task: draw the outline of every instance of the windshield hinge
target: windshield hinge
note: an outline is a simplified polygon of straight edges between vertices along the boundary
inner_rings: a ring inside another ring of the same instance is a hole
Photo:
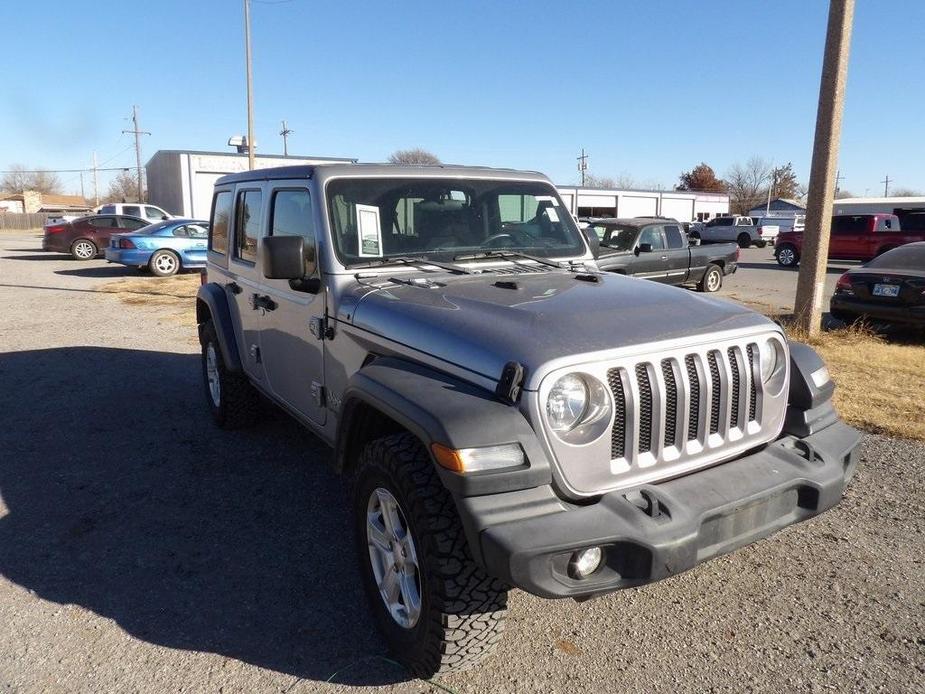
[[[309,328],[312,335],[319,340],[331,340],[334,336],[334,331],[333,327],[329,325],[326,317],[322,316],[315,316],[310,319]]]
[[[509,404],[515,404],[519,398],[525,373],[525,369],[522,364],[512,361],[505,364],[496,388],[496,396],[501,400]]]

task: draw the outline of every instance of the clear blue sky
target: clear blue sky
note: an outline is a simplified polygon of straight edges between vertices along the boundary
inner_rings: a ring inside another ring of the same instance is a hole
[[[791,160],[801,182],[808,178],[827,10],[824,0],[591,2],[340,2],[255,0],[252,9],[257,138],[260,152],[281,153],[280,120],[286,118],[293,131],[289,152],[383,161],[394,149],[423,146],[448,162],[539,169],[561,184],[576,181],[576,157],[582,146],[591,153],[590,170],[599,175],[628,174],[641,183],[674,186],[679,173],[704,160],[722,176],[731,164],[757,154],[780,163]],[[108,166],[134,164],[132,139],[122,134],[133,103],[140,107],[145,159],[157,149],[225,150],[228,136],[246,131],[241,1],[159,0],[155,2],[16,2],[5,8],[0,111],[0,168],[15,163],[52,168],[85,167],[93,149]],[[859,0],[855,20],[840,163],[844,190],[882,195],[884,174],[900,186],[925,190],[923,104],[925,1]],[[80,188],[77,175],[61,175],[70,191]]]

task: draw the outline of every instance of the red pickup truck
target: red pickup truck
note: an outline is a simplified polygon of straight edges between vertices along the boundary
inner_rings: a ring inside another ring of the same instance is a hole
[[[832,259],[853,260],[869,260],[889,250],[908,243],[925,240],[925,230],[901,231],[899,218],[893,214],[857,214],[832,216],[832,223],[828,257]],[[802,250],[803,232],[785,231],[779,234],[775,243],[775,254],[778,264],[785,267],[792,267],[798,264]]]

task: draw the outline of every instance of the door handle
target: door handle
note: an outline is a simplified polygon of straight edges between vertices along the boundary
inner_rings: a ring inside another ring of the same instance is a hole
[[[242,289],[236,282],[232,281],[226,284],[226,286],[232,294],[237,295],[241,293]]]
[[[665,261],[666,259],[667,261],[668,257],[667,255],[663,255],[662,257],[661,255],[661,260]]]
[[[276,309],[277,305],[272,299],[272,298],[266,295],[253,294],[251,302],[254,310],[262,309],[268,311],[272,311]]]

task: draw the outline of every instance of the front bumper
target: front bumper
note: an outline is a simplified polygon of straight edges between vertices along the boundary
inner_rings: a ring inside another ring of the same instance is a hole
[[[803,439],[787,435],[753,454],[667,482],[608,493],[589,506],[572,506],[556,498],[550,487],[492,495],[481,509],[477,499],[463,499],[462,513],[482,513],[483,527],[479,536],[482,559],[489,573],[515,586],[542,597],[589,597],[666,578],[687,570],[704,561],[761,539],[784,527],[820,514],[837,504],[856,466],[860,433],[839,421]],[[605,550],[601,568],[585,580],[570,577],[567,564],[573,551],[599,545]]]
[[[830,312],[833,317],[840,319],[866,318],[887,323],[895,323],[920,326],[925,326],[925,306],[898,306],[834,295],[830,302]]]

